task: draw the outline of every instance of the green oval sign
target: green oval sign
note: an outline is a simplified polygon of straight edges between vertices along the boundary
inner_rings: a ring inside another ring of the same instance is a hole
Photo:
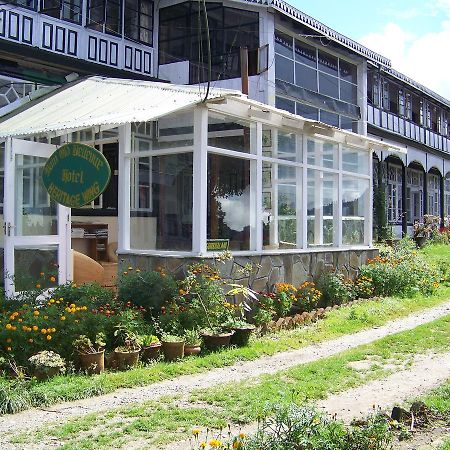
[[[91,202],[99,196],[106,188],[110,180],[111,170],[107,160],[102,153],[92,147],[79,143],[69,143],[63,145],[56,150],[47,161],[43,170],[43,182],[51,198],[55,201],[65,206],[73,208],[78,208]]]

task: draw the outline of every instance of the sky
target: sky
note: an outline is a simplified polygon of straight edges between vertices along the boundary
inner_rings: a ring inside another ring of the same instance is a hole
[[[450,0],[378,0],[374,1],[348,0],[287,0],[287,2],[339,32],[390,59],[394,69],[405,74],[446,98],[450,100]]]

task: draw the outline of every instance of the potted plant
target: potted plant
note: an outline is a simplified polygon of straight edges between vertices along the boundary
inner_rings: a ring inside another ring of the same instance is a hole
[[[31,356],[28,360],[32,370],[33,376],[40,380],[44,380],[54,376],[65,372],[65,361],[58,353],[51,351],[45,351],[40,352],[35,355]]]
[[[114,333],[118,344],[114,351],[114,356],[117,364],[117,368],[121,370],[127,368],[136,366],[138,362],[142,343],[140,336],[128,329],[124,325],[120,324],[116,326]]]
[[[142,360],[147,362],[149,361],[158,359],[160,355],[160,350],[162,345],[157,336],[153,335],[145,335],[141,337],[142,341],[141,358]]]
[[[216,350],[230,345],[230,341],[234,331],[227,330],[220,326],[212,326],[201,330],[201,335],[204,344],[207,349],[212,350]]]
[[[73,346],[78,353],[81,369],[86,371],[91,374],[98,374],[103,372],[105,364],[104,359],[105,348],[106,344],[105,339],[105,334],[101,332],[95,336],[94,342],[92,342],[90,338],[85,335],[79,335],[79,337],[73,341]]]
[[[234,318],[228,322],[228,323],[224,325],[235,333],[231,336],[230,343],[239,347],[247,346],[251,335],[254,331],[256,326],[247,322],[242,318]]]
[[[196,355],[200,353],[201,349],[201,339],[198,331],[194,329],[190,330],[186,330],[185,333],[185,343],[184,352],[185,356]]]
[[[423,218],[423,222],[415,221],[413,225],[413,237],[416,244],[418,248],[423,247],[427,239],[433,232],[438,230],[440,221],[439,217],[427,214]]]
[[[183,337],[178,335],[172,334],[163,334],[161,340],[162,344],[162,348],[166,361],[174,361],[183,358],[184,354],[185,341]]]

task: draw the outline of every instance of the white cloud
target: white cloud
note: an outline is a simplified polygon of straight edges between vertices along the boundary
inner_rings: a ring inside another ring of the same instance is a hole
[[[450,21],[446,18],[441,23],[440,29],[420,35],[407,32],[397,23],[387,23],[381,32],[369,34],[358,40],[365,46],[391,59],[393,68],[407,75],[450,100],[450,58],[448,58],[448,45],[450,41]],[[438,0],[433,3],[433,8],[440,11],[441,16],[450,16],[450,0]]]

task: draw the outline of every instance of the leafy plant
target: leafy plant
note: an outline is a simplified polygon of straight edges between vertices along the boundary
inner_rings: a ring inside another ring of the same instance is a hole
[[[86,354],[97,353],[101,351],[106,345],[106,337],[104,333],[101,332],[95,335],[94,343],[88,336],[84,335],[79,335],[79,337],[73,341],[73,347],[80,353]]]
[[[146,335],[142,335],[141,338],[142,343],[143,347],[149,347],[153,345],[160,344],[160,341],[157,336],[148,334]]]
[[[186,330],[184,336],[185,340],[185,344],[191,346],[198,346],[201,344],[201,340],[200,335],[198,330],[193,329],[191,330]]]
[[[64,373],[66,364],[64,359],[57,353],[50,351],[44,350],[30,357],[28,360],[29,363],[32,368],[41,372],[45,373],[52,369],[58,368],[60,373]]]
[[[347,302],[351,300],[355,297],[355,294],[351,280],[346,280],[342,273],[323,273],[317,281],[317,285],[322,294],[321,306],[326,306],[339,305]]]
[[[170,334],[164,334],[161,339],[162,342],[173,343],[184,342],[184,337],[182,336]]]
[[[116,350],[122,352],[132,352],[140,350],[142,345],[142,340],[139,335],[130,330],[130,328],[125,324],[121,323],[116,326],[114,333],[116,340]]]

